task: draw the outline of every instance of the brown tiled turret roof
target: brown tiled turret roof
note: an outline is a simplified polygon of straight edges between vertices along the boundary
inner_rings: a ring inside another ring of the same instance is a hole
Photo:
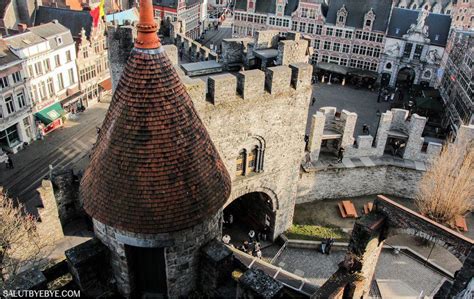
[[[113,97],[91,157],[91,162],[84,175],[81,185],[81,192],[86,212],[96,220],[116,228],[131,232],[147,234],[165,233],[185,229],[200,223],[222,208],[230,193],[230,179],[223,163],[193,105],[191,100],[171,63],[163,49],[153,36],[149,41],[145,31],[133,49]],[[157,45],[155,49],[148,46],[153,44]]]

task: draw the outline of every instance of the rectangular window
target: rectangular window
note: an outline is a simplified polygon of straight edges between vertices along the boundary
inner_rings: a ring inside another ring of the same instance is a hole
[[[63,90],[65,86],[64,85],[64,81],[62,73],[59,73],[58,75],[58,79],[59,91]]]
[[[5,88],[9,86],[9,83],[8,76],[7,76],[0,78],[0,87],[1,89]]]
[[[324,44],[323,49],[326,50],[330,50],[331,46],[331,43],[328,41],[324,41]]]
[[[362,35],[363,34],[359,31],[356,31],[355,36],[356,39],[361,39]]]
[[[367,50],[367,56],[373,56],[374,50],[374,48],[370,47],[368,47]]]
[[[305,32],[306,28],[306,23],[301,22],[299,27],[299,31],[301,32]]]
[[[372,33],[371,32],[369,39],[371,41],[375,41],[376,39],[376,35],[378,34]]]
[[[377,48],[374,49],[374,54],[373,56],[377,58],[379,58],[381,53],[381,49]]]
[[[342,29],[336,29],[335,32],[335,36],[338,37],[342,37],[342,33],[343,33]]]
[[[349,53],[350,51],[350,45],[346,44],[343,44],[342,48],[342,52],[345,53]]]
[[[66,62],[70,62],[72,61],[71,52],[69,49],[67,52],[66,50]]]
[[[34,77],[35,75],[32,65],[29,65],[28,67],[29,75],[30,77]]]
[[[298,26],[298,22],[292,22],[292,31],[297,31]]]
[[[39,92],[40,90],[40,95],[41,99],[45,99],[47,96],[46,85],[44,81],[42,81],[41,83],[40,81]]]
[[[55,61],[56,67],[57,67],[61,66],[61,62],[60,55],[55,55]]]
[[[22,78],[21,72],[19,71],[14,73],[12,74],[14,75],[12,75],[14,83],[17,83],[21,82]]]
[[[322,55],[322,62],[328,62],[329,61],[329,57],[326,55]]]
[[[365,46],[361,46],[360,49],[360,54],[362,55],[366,55],[366,53],[367,47]]]
[[[383,35],[382,34],[378,34],[376,40],[377,42],[382,43],[383,41]]]
[[[26,102],[25,97],[23,91],[21,91],[21,92],[17,94],[17,98],[18,106],[20,109],[26,106]]]
[[[315,34],[321,35],[322,34],[322,30],[323,26],[321,25],[316,25],[316,30]]]
[[[7,114],[11,114],[11,113],[15,112],[15,109],[12,96],[9,96],[5,98],[5,102],[7,110]]]
[[[47,59],[43,61],[44,65],[45,72],[47,72],[51,71],[50,61],[51,60]]]
[[[320,40],[314,40],[314,49],[319,49],[320,47]]]
[[[42,75],[43,73],[43,68],[41,62],[36,62],[34,66],[35,66],[35,70],[36,74]]]
[[[349,60],[345,58],[341,58],[340,61],[340,65],[347,66],[348,61]]]
[[[47,81],[49,96],[51,97],[55,94],[53,80],[50,76],[50,79],[49,77]]]
[[[333,35],[333,28],[326,28],[326,35],[331,36]]]
[[[420,59],[421,56],[423,51],[423,45],[417,44],[415,48],[414,54],[413,58],[416,59]]]
[[[308,23],[308,31],[306,31],[310,34],[313,34],[314,32],[314,24],[310,23],[309,25]]]
[[[406,43],[403,54],[403,57],[408,58],[410,57],[413,46],[413,44],[411,43]]]
[[[282,25],[282,19],[276,19],[276,26],[277,26],[281,27]]]
[[[29,117],[27,117],[23,119],[23,122],[25,129],[26,134],[28,138],[32,138],[31,127],[31,125]]]
[[[368,40],[369,38],[369,33],[367,32],[363,32],[362,37],[363,40]]]
[[[283,21],[283,26],[287,28],[289,27],[289,20],[285,19]]]
[[[69,72],[69,77],[70,83],[71,85],[75,83],[74,71],[71,67],[68,72]]]
[[[17,130],[17,126],[16,124],[12,126],[3,131],[0,131],[0,146],[4,145],[9,147],[15,144],[19,141],[19,136]]]
[[[334,43],[333,46],[333,51],[339,52],[340,50],[340,43]]]
[[[358,45],[353,45],[352,49],[352,53],[355,54],[359,54],[360,50],[360,46]]]
[[[350,31],[345,31],[345,33],[344,37],[348,39],[352,39],[352,32]]]

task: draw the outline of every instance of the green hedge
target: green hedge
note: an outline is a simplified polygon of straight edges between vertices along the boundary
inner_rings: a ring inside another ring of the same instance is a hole
[[[322,240],[326,238],[332,238],[338,241],[349,241],[349,235],[341,230],[340,228],[336,228],[320,226],[316,225],[293,225],[285,234],[290,239],[313,240],[318,241]]]

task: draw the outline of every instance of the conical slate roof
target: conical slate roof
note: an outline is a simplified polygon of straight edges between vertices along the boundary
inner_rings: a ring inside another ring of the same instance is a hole
[[[81,185],[81,194],[86,212],[96,220],[116,228],[134,233],[155,234],[182,230],[200,223],[220,210],[230,194],[230,179],[224,165],[175,70],[156,37],[156,31],[150,30],[150,23],[143,26],[146,30],[140,37],[140,24],[138,25],[139,35],[113,97],[95,147],[92,153],[90,165],[85,172]],[[141,10],[146,8],[149,1],[151,6],[151,0],[141,0]],[[145,23],[141,11],[141,24]]]

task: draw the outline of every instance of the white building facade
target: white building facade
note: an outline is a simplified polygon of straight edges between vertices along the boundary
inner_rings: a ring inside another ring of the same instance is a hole
[[[0,151],[15,153],[21,148],[25,142],[30,142],[35,137],[35,129],[32,113],[32,102],[29,95],[29,83],[25,69],[26,62],[15,55],[8,48],[7,44],[2,40],[0,40]]]
[[[9,45],[11,50],[19,57],[26,60],[27,72],[30,82],[30,93],[33,103],[33,112],[36,118],[36,124],[44,134],[49,132],[62,125],[62,117],[64,113],[61,107],[60,102],[78,91],[78,79],[76,63],[76,51],[75,44],[69,29],[56,22],[52,22],[46,24],[30,28],[26,32],[5,39]]]

